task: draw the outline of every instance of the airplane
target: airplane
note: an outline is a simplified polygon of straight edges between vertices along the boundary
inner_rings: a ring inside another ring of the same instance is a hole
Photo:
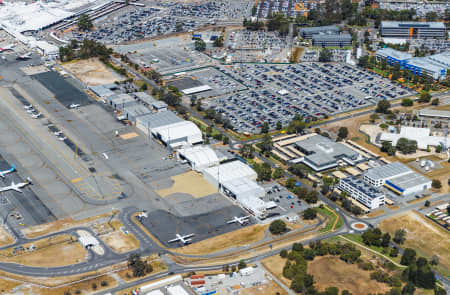
[[[59,140],[62,141],[66,140],[68,138],[64,136],[62,137],[58,137]]]
[[[184,245],[188,244],[192,242],[192,239],[190,237],[194,236],[193,232],[192,234],[190,234],[182,236],[178,234],[176,234],[176,238],[168,241],[168,243],[170,243],[174,242],[179,241]]]
[[[38,113],[36,114],[32,114],[31,117],[35,119],[36,119],[40,118],[41,114],[42,113]]]
[[[26,60],[31,59],[32,55],[32,53],[30,52],[28,53],[27,53],[23,55],[17,57],[16,60]]]
[[[0,171],[0,177],[5,178],[5,175],[11,173],[15,171],[15,167],[13,164],[10,169],[4,171]]]
[[[32,106],[34,105],[30,104],[26,106],[24,106],[24,109],[28,109],[26,110],[31,109],[34,107]]]
[[[26,186],[27,185],[31,184],[32,182],[31,178],[27,177],[27,180],[24,182],[16,184],[13,182],[12,181],[11,185],[6,187],[0,188],[0,192],[5,192],[11,190],[13,190],[17,192],[22,193],[22,190],[19,189],[22,188]]]
[[[15,44],[10,44],[4,47],[0,47],[0,52],[9,51],[13,51],[14,45]]]
[[[31,109],[27,109],[27,113],[31,113],[35,112],[35,109],[33,108],[29,108]]]
[[[63,133],[61,132],[63,131],[57,131],[52,133],[55,135],[58,136]]]
[[[239,223],[240,225],[244,225],[248,223],[249,221],[250,216],[238,217],[234,216],[233,219],[227,222],[229,224],[235,223]]]
[[[70,107],[68,108],[72,109],[77,108],[81,106],[80,104],[72,104],[68,106]]]

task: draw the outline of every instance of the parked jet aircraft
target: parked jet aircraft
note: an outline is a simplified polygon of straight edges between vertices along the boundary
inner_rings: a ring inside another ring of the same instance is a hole
[[[38,113],[36,114],[32,114],[31,117],[35,119],[36,119],[40,118],[41,114],[42,113]]]
[[[32,53],[30,52],[28,53],[27,53],[23,55],[17,57],[16,59],[19,60],[26,60],[31,59]]]
[[[4,47],[0,47],[0,52],[9,51],[13,51],[14,45],[15,44],[10,44]]]
[[[6,187],[0,188],[0,192],[5,192],[11,190],[13,190],[17,192],[22,193],[22,190],[19,189],[22,188],[32,183],[31,177],[30,179],[28,176],[27,181],[16,184],[13,182],[12,181],[11,185]]]
[[[4,171],[0,171],[0,177],[5,178],[5,175],[11,173],[15,171],[15,167],[13,164],[10,169]]]
[[[77,108],[81,106],[80,104],[70,104],[69,107],[71,109]]]
[[[178,234],[176,234],[176,238],[168,241],[170,243],[178,241],[182,243],[184,245],[188,244],[192,242],[192,239],[190,237],[194,236],[193,232],[192,234],[190,234],[182,236]]]
[[[34,105],[30,104],[26,106],[24,106],[24,109],[28,109],[26,110],[31,109],[34,107],[32,106]]]
[[[234,216],[233,219],[227,222],[229,224],[235,223],[239,223],[240,225],[244,225],[248,223],[249,221],[250,216],[238,217]]]

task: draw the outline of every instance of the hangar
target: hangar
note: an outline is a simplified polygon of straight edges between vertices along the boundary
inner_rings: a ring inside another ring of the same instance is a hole
[[[165,145],[169,145],[174,148],[190,144],[192,145],[201,143],[203,142],[203,138],[201,130],[193,122],[187,121],[183,121],[169,125],[165,125],[155,128],[151,128],[151,132],[154,137],[162,141]]]
[[[219,165],[219,160],[215,152],[211,148],[207,146],[198,145],[194,146],[184,147],[177,150],[177,157],[182,160],[187,161],[191,166],[193,170],[197,171],[201,171],[206,168],[213,166]]]
[[[203,170],[203,174],[206,180],[207,180],[215,186],[218,186],[219,182],[222,184],[230,181],[236,179],[242,178],[246,178],[253,181],[256,181],[257,175],[255,171],[251,168],[239,160],[234,161],[225,163],[218,166],[207,168]]]

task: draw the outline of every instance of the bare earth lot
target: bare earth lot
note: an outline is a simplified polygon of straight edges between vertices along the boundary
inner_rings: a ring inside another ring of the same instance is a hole
[[[171,177],[173,181],[173,185],[171,187],[157,191],[158,194],[163,197],[166,197],[172,194],[179,193],[183,193],[188,194],[195,198],[199,198],[207,196],[213,194],[217,192],[217,188],[210,183],[204,179],[202,175],[193,171],[188,172]]]
[[[407,229],[407,234],[405,243],[402,247],[409,247],[414,249],[421,255],[429,259],[435,254],[438,254],[440,263],[438,268],[447,275],[450,273],[450,253],[449,249],[450,241],[450,233],[436,225],[431,221],[422,216],[416,212],[410,212],[405,214],[385,219],[379,226],[381,230],[389,232],[392,236],[397,229],[402,228]]]
[[[101,62],[96,58],[92,58],[85,60],[79,60],[71,62],[66,63],[63,65],[66,70],[70,72],[83,82],[91,86],[105,84],[110,84],[124,79],[108,68]]]
[[[4,227],[5,226],[0,226],[0,246],[6,246],[13,243],[14,242],[14,238],[11,235]]]
[[[231,232],[204,240],[175,250],[176,252],[184,254],[207,254],[217,252],[226,249],[230,247],[237,247],[245,245],[254,243],[263,239],[267,226],[255,225],[253,226],[248,226],[244,228]]]
[[[139,241],[130,233],[126,234],[119,230],[120,231],[115,231],[101,236],[101,238],[105,243],[107,245],[114,251],[118,253],[124,253],[137,249],[139,246]]]
[[[322,291],[327,287],[333,286],[337,287],[341,290],[347,290],[356,295],[361,294],[366,294],[370,292],[374,292],[383,293],[389,291],[390,287],[388,285],[380,283],[370,279],[370,272],[359,269],[356,264],[348,264],[334,256],[325,256],[321,257],[316,257],[313,261],[308,264],[308,272],[314,276],[315,284],[318,290]]]

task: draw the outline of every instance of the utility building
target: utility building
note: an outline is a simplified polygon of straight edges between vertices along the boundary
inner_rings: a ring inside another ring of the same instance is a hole
[[[375,209],[385,204],[385,196],[383,192],[379,189],[368,184],[361,179],[354,176],[341,179],[339,183],[339,189],[346,191],[350,196],[352,198],[365,206],[370,209]]]

